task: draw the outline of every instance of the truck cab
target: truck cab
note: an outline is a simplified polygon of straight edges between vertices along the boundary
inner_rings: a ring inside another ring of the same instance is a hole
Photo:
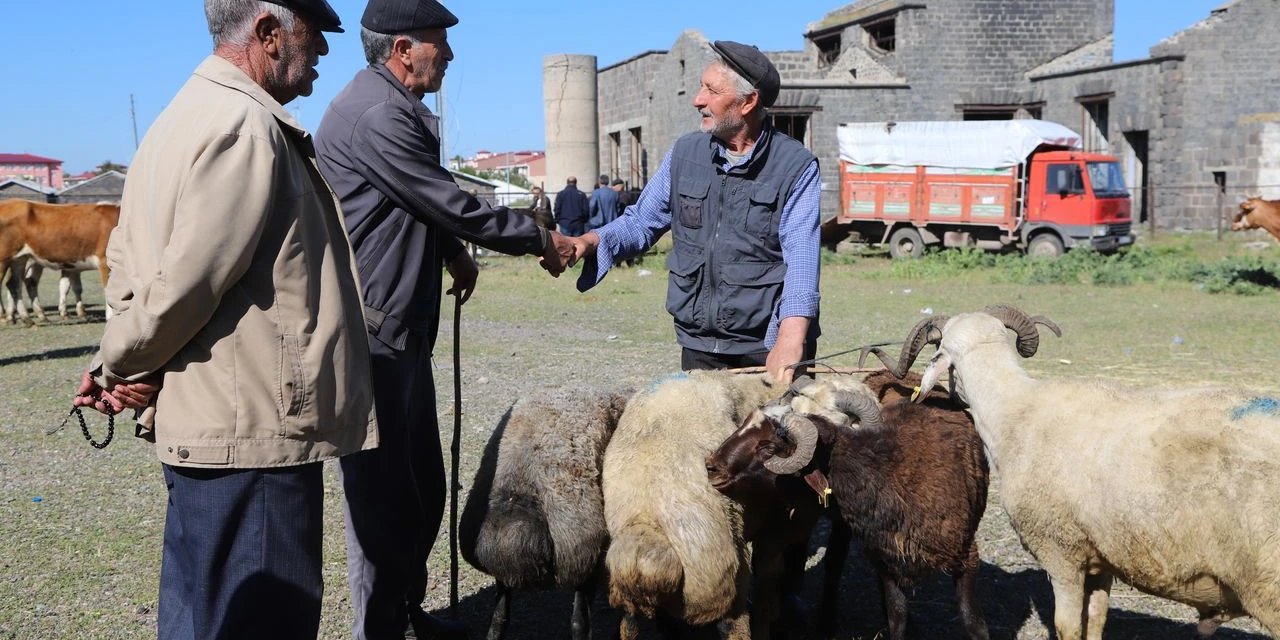
[[[1110,252],[1134,242],[1131,232],[1131,201],[1117,160],[1112,156],[1076,151],[1055,150],[1036,153],[1031,157],[1023,186],[1025,219],[1021,231],[1028,254],[1051,257],[1061,255],[1065,250],[1078,246],[1089,246],[1101,252]]]

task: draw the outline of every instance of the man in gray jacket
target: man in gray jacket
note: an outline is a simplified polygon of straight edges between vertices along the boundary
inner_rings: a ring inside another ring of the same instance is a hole
[[[493,207],[461,190],[441,163],[437,120],[420,100],[440,88],[452,53],[445,33],[458,19],[435,0],[371,0],[362,17],[362,39],[369,64],[332,101],[316,134],[320,169],[339,197],[360,269],[368,326],[381,447],[341,461],[347,519],[348,564],[357,640],[403,638],[409,621],[419,637],[439,637],[450,629],[421,610],[426,584],[426,560],[442,519],[446,489],[430,360],[437,332],[444,266],[453,278],[452,292],[465,302],[475,286],[478,269],[459,239],[511,255],[540,255],[544,267],[557,276],[565,267],[573,247],[562,235],[538,227],[532,216],[502,207]]]
[[[338,17],[324,0],[205,0],[205,11],[215,48],[152,125],[137,152],[123,196],[121,219],[107,247],[111,276],[105,296],[114,313],[104,329],[98,366],[86,374],[75,404],[117,409],[146,406],[160,380],[153,431],[142,435],[154,441],[168,490],[159,599],[159,639],[315,639],[320,622],[323,502],[322,461],[376,446],[367,344],[355,264],[335,199],[316,168],[311,137],[281,106],[311,91],[317,60],[329,50],[322,31],[341,31]]]

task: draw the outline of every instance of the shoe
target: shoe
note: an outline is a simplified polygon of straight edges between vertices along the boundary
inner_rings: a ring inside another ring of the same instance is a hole
[[[431,615],[419,608],[414,607],[409,609],[409,624],[405,637],[420,640],[468,640],[467,626],[460,622]]]

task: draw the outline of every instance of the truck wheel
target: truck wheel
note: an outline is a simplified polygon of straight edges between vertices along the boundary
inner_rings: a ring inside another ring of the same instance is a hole
[[[1065,253],[1064,245],[1059,237],[1052,233],[1044,233],[1034,237],[1030,242],[1027,249],[1027,255],[1035,258],[1056,259]]]
[[[923,253],[924,245],[921,235],[914,227],[901,227],[893,232],[889,239],[889,247],[890,255],[896,259],[911,259],[920,257]]]

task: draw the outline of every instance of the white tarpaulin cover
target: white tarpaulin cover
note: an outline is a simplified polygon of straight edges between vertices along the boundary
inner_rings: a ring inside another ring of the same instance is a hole
[[[864,165],[936,166],[941,167],[994,169],[1019,165],[1039,145],[1046,144],[1076,149],[1081,148],[1081,137],[1063,125],[1040,120],[1009,120],[1005,121],[945,121],[845,123],[838,126],[838,141],[840,158],[847,162]]]

